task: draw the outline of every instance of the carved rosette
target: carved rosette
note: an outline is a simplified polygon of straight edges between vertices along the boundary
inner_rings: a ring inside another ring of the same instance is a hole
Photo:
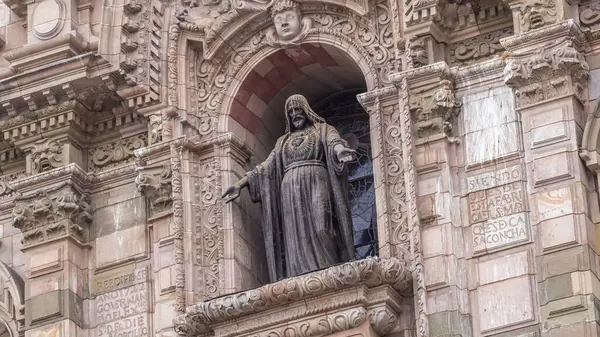
[[[574,46],[573,41],[567,40],[548,47],[539,49],[529,53],[513,55],[508,61],[504,70],[505,83],[512,87],[517,89],[517,103],[520,108],[542,101],[569,95],[573,95],[582,104],[586,104],[587,100],[586,86],[589,75],[589,67],[583,56]]]
[[[397,292],[407,291],[412,277],[405,262],[395,258],[385,259],[369,258],[363,260],[346,263],[323,270],[287,279],[258,288],[209,300],[188,307],[185,314],[178,317],[174,321],[175,329],[180,336],[192,336],[212,331],[215,324],[221,326],[230,321],[248,320],[254,314],[280,309],[287,305],[292,306],[296,303],[302,303],[310,299],[339,293],[331,303],[315,309],[313,313],[325,312],[327,317],[314,319],[307,317],[303,319],[303,315],[310,315],[305,310],[297,315],[290,313],[288,319],[298,321],[296,331],[299,336],[320,336],[357,327],[368,319],[375,329],[388,332],[400,311],[400,297]],[[353,292],[355,298],[346,296],[340,292],[357,286],[369,288],[372,295],[365,299]],[[360,307],[348,310],[342,307],[363,303],[362,300],[372,304],[364,308]],[[324,328],[323,334],[311,334],[312,326],[320,326]],[[263,331],[272,331],[276,335],[284,331],[268,329],[268,321]],[[331,312],[332,308],[339,308],[338,312]],[[272,336],[267,332],[263,336]],[[245,335],[239,330],[239,335]],[[280,336],[288,336],[284,333]]]
[[[137,190],[146,196],[148,200],[151,213],[154,214],[171,209],[172,203],[172,187],[171,180],[172,172],[170,164],[165,164],[162,169],[158,174],[139,173],[135,180]]]
[[[89,227],[93,219],[93,210],[91,206],[91,199],[88,193],[78,191],[65,184],[50,191],[40,191],[33,195],[29,196],[17,197],[12,213],[13,226],[21,230],[23,234],[22,242],[25,247],[63,237],[70,237],[82,243],[87,242]]]

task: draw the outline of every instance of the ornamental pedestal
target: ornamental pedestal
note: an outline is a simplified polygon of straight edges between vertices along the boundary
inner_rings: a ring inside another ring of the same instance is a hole
[[[388,335],[396,329],[401,313],[402,292],[410,289],[410,274],[404,262],[394,258],[388,259],[369,258],[364,260],[356,261],[280,281],[250,290],[216,298],[187,307],[186,314],[177,317],[174,323],[179,336],[213,336],[217,337],[268,336],[354,336],[375,337]]]

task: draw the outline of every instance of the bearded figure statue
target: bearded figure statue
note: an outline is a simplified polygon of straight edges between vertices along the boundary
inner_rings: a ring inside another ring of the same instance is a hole
[[[285,106],[286,124],[286,133],[277,140],[275,147],[266,160],[225,191],[222,196],[228,202],[238,197],[243,187],[248,187],[252,202],[261,202],[263,219],[263,230],[270,278],[272,282],[352,260],[355,254],[353,236],[352,219],[349,207],[348,193],[347,162],[354,160],[355,153],[340,136],[337,130],[311,109],[305,97],[300,95],[293,95],[287,99]]]

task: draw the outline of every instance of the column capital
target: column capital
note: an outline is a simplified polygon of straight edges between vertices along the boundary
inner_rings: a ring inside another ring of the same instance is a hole
[[[13,226],[21,230],[23,234],[22,242],[25,249],[30,248],[42,243],[61,238],[70,238],[81,244],[85,244],[88,240],[89,227],[93,219],[93,210],[90,195],[70,182],[64,182],[54,187],[16,198],[12,214]]]
[[[510,53],[504,69],[504,80],[507,85],[517,90],[516,94],[518,107],[522,108],[543,101],[572,95],[582,104],[587,104],[587,80],[589,76],[589,67],[582,52],[587,46],[584,36],[579,27],[570,20],[541,29],[501,40],[502,44]],[[556,42],[539,47],[540,43],[539,39]],[[535,40],[538,47],[534,47]]]

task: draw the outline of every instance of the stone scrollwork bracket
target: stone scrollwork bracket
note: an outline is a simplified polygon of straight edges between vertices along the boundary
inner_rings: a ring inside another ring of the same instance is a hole
[[[137,190],[147,197],[149,202],[151,212],[154,214],[170,209],[172,205],[172,187],[171,180],[172,172],[170,164],[164,164],[159,172],[154,174],[142,172],[139,173],[135,180]]]

